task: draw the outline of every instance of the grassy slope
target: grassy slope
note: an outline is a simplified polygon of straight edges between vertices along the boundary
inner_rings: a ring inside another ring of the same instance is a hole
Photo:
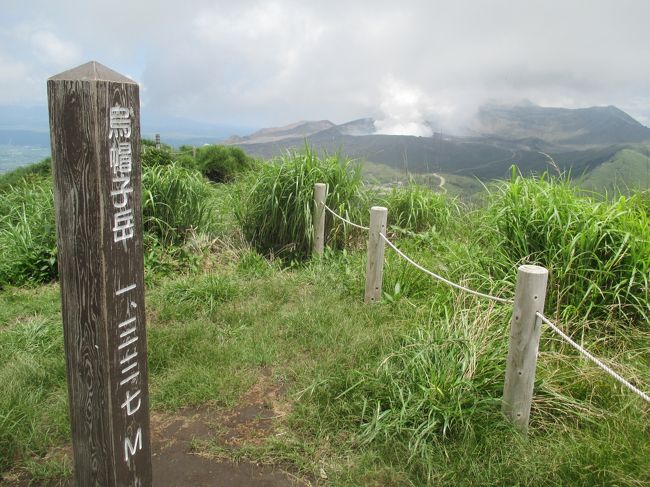
[[[376,368],[416,329],[441,327],[454,337],[459,329],[427,306],[416,310],[405,301],[368,308],[361,301],[363,261],[358,255],[330,260],[294,271],[264,270],[265,264],[230,264],[212,274],[166,280],[147,292],[152,404],[155,411],[207,403],[219,408],[231,405],[252,385],[262,367],[271,369],[276,380],[288,383],[294,411],[287,421],[288,435],[253,448],[244,454],[261,461],[288,461],[311,474],[324,464],[333,485],[470,484],[555,485],[559,483],[635,485],[636,481],[649,481],[647,427],[639,402],[623,394],[590,366],[568,357],[574,355],[547,336],[543,339],[532,433],[529,442],[521,440],[498,415],[499,372],[493,377],[494,401],[470,417],[477,425],[469,435],[452,434],[433,444],[424,457],[407,463],[408,426],[403,435],[388,442],[359,437],[359,396],[346,403],[346,391],[363,378],[371,384]],[[2,293],[2,375],[6,385],[2,415],[16,425],[12,433],[37,457],[68,438],[65,381],[57,285],[31,290],[12,290]],[[589,388],[589,381],[597,381],[600,400],[565,391],[567,387]],[[495,340],[502,363],[506,352],[504,337],[475,333],[475,338]],[[395,261],[387,272],[387,287],[399,280],[405,270]],[[489,314],[504,332],[508,310],[496,310]],[[485,315],[470,313],[465,319],[465,327],[485,323]],[[41,462],[26,462],[33,475],[43,469]],[[646,335],[633,347],[647,350],[650,343]],[[62,467],[53,463],[44,475],[60,474]],[[472,300],[456,302],[461,308],[481,306]],[[373,388],[362,392],[372,401]],[[443,312],[454,313],[449,304]]]
[[[404,183],[412,180],[417,183],[430,188],[435,191],[439,191],[440,180],[436,175],[424,173],[407,174],[392,167],[387,165],[365,161],[362,167],[362,173],[365,180],[372,184],[380,185],[400,182]],[[478,179],[471,177],[454,174],[442,173],[437,173],[445,178],[445,189],[449,195],[456,196],[470,197],[484,191],[484,187]]]
[[[620,192],[627,194],[636,189],[647,189],[650,184],[650,158],[648,158],[647,152],[642,150],[625,149],[620,151],[612,158],[597,167],[578,180],[579,185],[590,190],[601,192],[615,193]]]
[[[153,410],[171,410],[200,404],[219,409],[237,403],[264,370],[270,370],[275,381],[287,384],[291,412],[282,420],[285,433],[237,453],[264,462],[287,462],[316,477],[324,467],[331,485],[642,485],[650,482],[650,447],[647,417],[648,408],[545,331],[541,342],[530,438],[520,438],[500,416],[499,405],[507,347],[508,308],[468,298],[430,281],[387,250],[383,304],[370,307],[363,304],[364,250],[329,252],[321,259],[283,269],[240,244],[232,228],[222,228],[223,235],[197,263],[168,277],[148,274],[147,306],[151,396]],[[54,448],[70,441],[58,285],[30,288],[10,288],[0,291],[0,375],[4,388],[0,400],[0,442],[2,470],[13,464],[27,470],[34,481],[69,474],[69,461],[45,456]],[[513,280],[489,281],[481,264],[487,250],[477,236],[479,214],[463,212],[463,218],[445,228],[401,239],[398,244],[424,266],[483,290],[512,295]],[[650,377],[650,335],[646,327],[625,328],[592,320],[584,324],[582,340],[596,354],[626,367],[620,371],[632,378]],[[228,223],[228,187],[219,187],[215,196],[221,203],[220,218]]]
[[[584,174],[578,174],[574,169],[573,176],[577,185],[588,190],[600,193],[607,192],[611,194],[631,194],[633,191],[650,187],[650,160],[648,156],[648,149],[643,147],[637,147],[619,150],[613,157],[609,158],[609,154],[605,156],[606,160]],[[481,193],[484,189],[480,182],[476,178],[454,174],[442,173],[445,178],[448,191],[452,194],[466,197]],[[368,180],[383,183],[388,183],[407,180],[404,172],[383,164],[365,162],[364,167],[364,175]],[[569,165],[574,164],[578,168],[584,165],[583,161],[578,160],[580,153],[570,153],[557,157],[564,164]],[[438,182],[437,178],[423,174],[413,174],[417,181],[426,185],[429,180],[434,181],[430,184],[434,189]]]
[[[4,174],[0,174],[0,192],[5,192],[12,186],[19,184],[22,180],[31,176],[44,175],[49,176],[51,173],[51,159],[49,157],[37,163],[21,167]]]

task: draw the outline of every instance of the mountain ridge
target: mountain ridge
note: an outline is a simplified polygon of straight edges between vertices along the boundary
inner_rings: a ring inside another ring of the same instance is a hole
[[[543,172],[549,168],[549,156],[564,169],[579,175],[592,170],[631,144],[650,143],[650,130],[623,111],[613,106],[576,109],[544,107],[529,103],[514,105],[486,105],[480,111],[473,135],[443,135],[435,132],[431,137],[377,134],[374,119],[364,118],[337,125],[327,124],[323,130],[316,130],[307,135],[302,127],[306,124],[313,129],[318,122],[307,122],[263,130],[246,137],[229,139],[227,143],[239,146],[252,155],[269,158],[288,150],[302,147],[306,143],[319,150],[342,153],[347,156],[414,172],[428,172],[437,171],[486,179],[506,177],[512,165],[517,165],[523,173]],[[265,139],[268,132],[283,134],[270,141]]]

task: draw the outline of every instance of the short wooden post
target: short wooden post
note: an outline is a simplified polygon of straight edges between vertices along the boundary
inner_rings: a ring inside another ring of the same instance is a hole
[[[196,159],[196,148],[194,145],[192,148],[192,154],[194,159]]]
[[[155,145],[156,149],[160,149],[161,147],[161,145],[160,134],[156,133],[158,134],[155,134]]]
[[[69,402],[76,486],[148,486],[152,485],[145,321],[141,187],[139,86],[133,81],[94,61],[50,78],[47,83],[55,201],[58,257]]]
[[[535,374],[541,327],[541,320],[535,313],[542,313],[544,309],[548,276],[548,270],[543,267],[532,265],[521,265],[518,270],[513,312],[510,328],[509,348],[507,361],[504,391],[502,405],[502,411],[515,425],[520,431],[527,433],[535,379]]]
[[[383,207],[372,207],[370,211],[370,223],[368,243],[365,291],[365,296],[364,301],[367,303],[379,302],[381,298],[384,260],[385,241],[380,235],[380,233],[385,235],[387,220],[387,208]]]
[[[313,228],[314,232],[313,249],[313,255],[320,255],[323,253],[325,240],[324,234],[325,228],[325,206],[327,195],[327,185],[323,183],[315,183],[314,188]]]

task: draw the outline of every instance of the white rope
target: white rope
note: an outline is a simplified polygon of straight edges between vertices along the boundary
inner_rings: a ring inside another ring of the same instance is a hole
[[[590,353],[567,335],[541,313],[536,312],[537,316],[554,331],[580,353],[586,357],[613,378],[643,399],[650,404],[650,396],[636,387]],[[414,261],[393,244],[383,233],[379,233],[382,239],[400,256],[415,267],[441,282],[470,294],[507,304],[514,304],[513,300],[498,297],[476,291],[455,283],[423,267]],[[339,215],[326,205],[322,205],[334,216],[346,223],[354,227],[364,230],[369,230],[369,228],[352,222]]]
[[[450,286],[474,295],[495,301],[507,304],[514,304],[513,300],[498,297],[478,292],[448,280],[443,277],[428,270],[415,262],[395,246],[383,233],[379,234],[390,247],[408,262],[420,270],[440,281]]]
[[[638,395],[647,402],[650,403],[650,396],[633,385],[613,370],[591,354],[585,349],[573,340],[542,314],[536,311],[536,315],[554,331],[574,348],[594,363],[613,378],[619,382],[630,390]]]
[[[332,215],[338,218],[344,222],[354,227],[364,230],[369,230],[369,227],[366,227],[352,222],[339,215],[330,208],[325,204],[323,204],[324,208],[329,211]]]

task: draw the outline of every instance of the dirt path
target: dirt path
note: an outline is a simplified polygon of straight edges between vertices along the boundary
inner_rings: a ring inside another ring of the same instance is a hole
[[[285,388],[280,384],[274,383],[269,372],[264,369],[258,381],[241,400],[238,406],[229,410],[216,411],[209,408],[188,409],[174,414],[151,413],[153,487],[302,487],[318,485],[316,481],[298,475],[280,467],[258,464],[251,461],[232,461],[233,455],[242,446],[260,446],[269,436],[282,434],[282,419],[291,408],[285,397]],[[71,487],[75,484],[70,480],[46,483],[33,483],[19,474],[5,484],[0,481],[0,485],[9,487],[46,486],[60,486]],[[66,447],[63,454],[71,457],[71,447]]]
[[[434,172],[433,175],[438,178],[440,182],[439,184],[439,188],[443,193],[447,193],[447,188],[444,187],[445,183],[446,185],[446,180],[443,176],[439,174]]]

